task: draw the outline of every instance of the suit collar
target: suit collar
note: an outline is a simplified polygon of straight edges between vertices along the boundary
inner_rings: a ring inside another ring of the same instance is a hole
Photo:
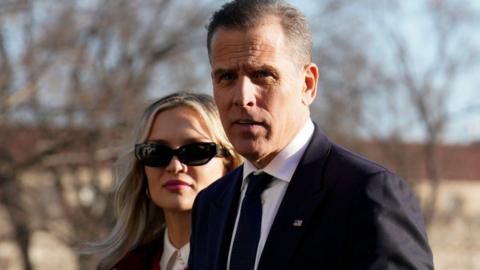
[[[209,212],[209,218],[205,220],[215,221],[213,223],[207,225],[211,228],[208,233],[213,234],[207,239],[212,239],[214,242],[209,245],[215,249],[212,251],[214,255],[213,261],[214,261],[213,269],[224,269],[226,265],[231,237],[233,229],[240,196],[240,189],[242,182],[242,176],[243,166],[241,166],[219,180],[217,181],[227,181],[220,192],[218,197],[210,207]]]
[[[261,169],[257,169],[252,163],[247,160],[245,161],[243,169],[243,181],[251,173],[254,171],[263,171],[274,177],[276,179],[287,182],[290,182],[295,171],[310,141],[314,131],[314,124],[309,118],[304,125],[294,137],[273,159],[268,165]]]
[[[324,134],[323,134],[315,124],[314,134],[294,174],[286,192],[271,228],[260,259],[259,265],[258,269],[283,269],[287,267],[292,255],[301,239],[305,229],[308,225],[315,210],[324,196],[325,190],[325,184],[322,175],[324,166],[332,145]]]
[[[241,184],[242,180],[243,165],[242,165],[222,178],[222,180],[232,181],[225,185],[221,191],[214,204],[216,208],[221,209],[227,209],[231,208],[231,204],[235,195],[240,189]]]
[[[286,269],[290,260],[315,210],[323,197],[325,190],[322,175],[323,167],[332,145],[315,124],[314,133],[295,171],[273,223],[263,250],[258,269]],[[207,232],[212,235],[206,238],[215,241],[207,244],[212,248],[213,262],[212,269],[224,269],[227,262],[228,252],[237,209],[240,196],[240,189],[243,177],[243,165],[220,180],[224,182],[217,198],[210,206],[208,220],[212,221]]]

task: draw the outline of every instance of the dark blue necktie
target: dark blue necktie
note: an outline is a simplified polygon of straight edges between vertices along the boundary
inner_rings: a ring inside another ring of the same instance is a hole
[[[248,186],[242,203],[240,215],[230,257],[230,270],[253,270],[254,268],[258,243],[260,236],[261,228],[262,210],[261,195],[273,178],[266,173],[263,172],[257,175],[251,174],[250,173]]]

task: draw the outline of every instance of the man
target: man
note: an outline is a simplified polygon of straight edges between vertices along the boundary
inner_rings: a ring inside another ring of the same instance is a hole
[[[418,204],[405,181],[383,167],[350,152],[329,141],[310,119],[309,106],[315,98],[318,79],[318,67],[311,62],[311,36],[304,16],[288,4],[274,1],[239,1],[229,2],[213,15],[208,28],[208,50],[215,98],[225,131],[237,151],[246,158],[244,165],[217,181],[198,195],[193,210],[191,248],[189,270],[211,269],[329,269],[433,269],[432,257]]]

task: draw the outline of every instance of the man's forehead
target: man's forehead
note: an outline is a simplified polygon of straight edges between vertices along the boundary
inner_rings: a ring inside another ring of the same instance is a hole
[[[233,32],[229,32],[220,30],[214,38],[212,45],[211,58],[212,64],[215,63],[229,61],[248,61],[252,58],[260,58],[265,59],[274,58],[280,52],[284,51],[283,37],[277,33],[255,32],[244,33],[239,31]]]
[[[219,62],[235,60],[247,60],[253,58],[274,57],[276,52],[277,48],[271,44],[266,43],[258,40],[253,40],[250,42],[226,42],[222,44],[216,48],[212,51],[212,62]]]

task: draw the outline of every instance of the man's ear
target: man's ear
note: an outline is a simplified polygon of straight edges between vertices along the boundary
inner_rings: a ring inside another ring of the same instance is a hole
[[[304,67],[304,74],[305,78],[302,96],[302,103],[308,106],[312,103],[315,98],[316,94],[319,75],[319,71],[317,65],[313,63],[310,63]]]

